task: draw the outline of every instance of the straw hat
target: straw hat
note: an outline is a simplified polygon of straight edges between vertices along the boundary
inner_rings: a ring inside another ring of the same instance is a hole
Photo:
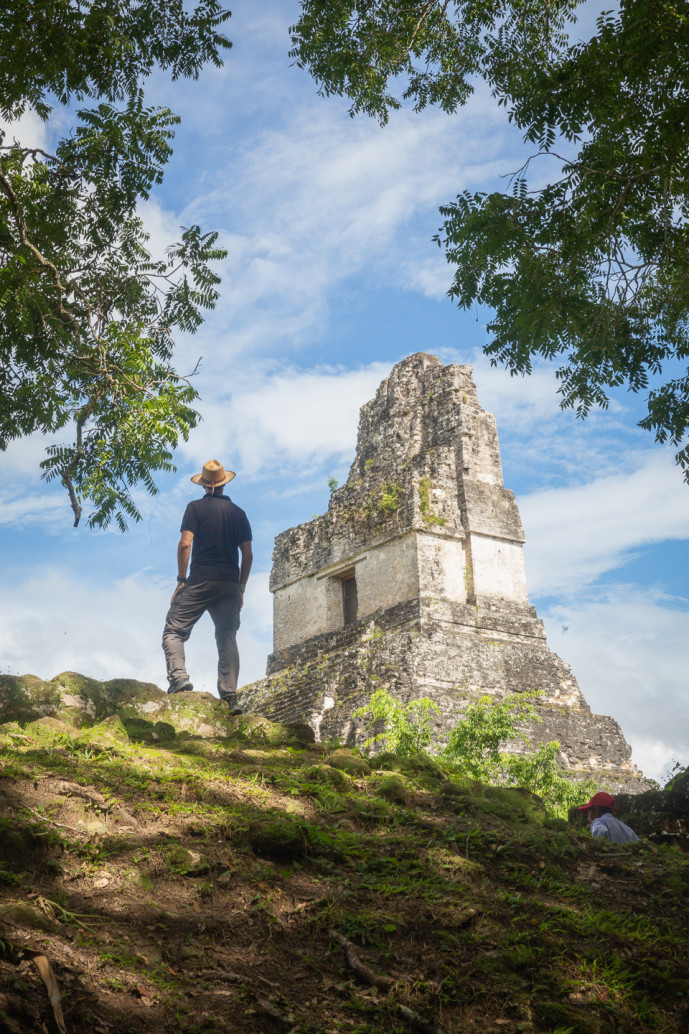
[[[195,475],[190,478],[192,482],[201,486],[214,488],[223,486],[231,481],[235,476],[234,472],[225,470],[220,462],[216,460],[210,460],[204,464],[201,474]]]

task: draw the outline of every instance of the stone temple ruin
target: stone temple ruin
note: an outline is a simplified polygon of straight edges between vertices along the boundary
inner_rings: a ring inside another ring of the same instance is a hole
[[[398,364],[361,411],[356,455],[346,484],[333,492],[327,513],[277,536],[270,587],[274,595],[274,649],[268,660],[266,679],[239,690],[243,708],[281,721],[308,721],[318,738],[354,744],[366,738],[362,723],[352,715],[381,686],[405,703],[422,695],[430,697],[441,711],[436,721],[438,745],[472,700],[487,694],[500,698],[511,692],[542,691],[537,707],[544,721],[530,729],[534,741],[560,741],[562,766],[578,779],[592,775],[611,789],[637,792],[646,788],[617,722],[592,714],[569,667],[548,648],[543,625],[528,600],[523,554],[524,533],[514,495],[504,487],[495,418],[480,408],[470,366],[443,365],[435,356],[419,352]]]

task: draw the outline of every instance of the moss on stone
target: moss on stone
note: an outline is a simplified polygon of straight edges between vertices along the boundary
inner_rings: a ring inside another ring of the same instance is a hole
[[[254,853],[260,857],[278,861],[289,861],[302,857],[306,854],[308,843],[308,835],[305,829],[295,821],[286,817],[269,815],[251,824],[249,832],[249,842]]]
[[[0,923],[53,933],[57,928],[57,924],[53,921],[43,912],[37,908],[25,902],[20,901],[0,904]]]
[[[91,699],[102,693],[103,684],[97,680],[71,671],[66,671],[56,676],[51,680],[52,684],[65,688],[76,694],[83,695]]]
[[[131,740],[138,742],[166,744],[172,743],[176,738],[176,730],[171,723],[160,721],[151,721],[138,717],[123,717],[122,722]]]
[[[375,763],[378,768],[401,773],[414,777],[424,777],[434,782],[438,782],[446,779],[447,775],[445,771],[437,761],[424,753],[420,753],[409,756],[399,756],[391,752],[383,752],[375,757]]]
[[[164,847],[162,852],[165,863],[170,871],[178,875],[201,875],[209,871],[210,866],[208,860],[203,854],[186,848],[181,845],[174,844]]]
[[[79,735],[79,731],[72,725],[54,717],[47,716],[27,724],[24,731],[31,739],[40,743],[49,743],[53,742],[61,737],[69,737],[71,740]]]
[[[446,525],[446,519],[435,512],[431,504],[431,496],[432,484],[429,478],[424,477],[420,480],[418,488],[422,521],[426,527]]]
[[[3,718],[7,721],[13,721],[24,723],[34,720],[58,709],[61,699],[59,689],[54,683],[41,680],[32,675],[18,676],[0,676],[0,706]]]
[[[352,788],[352,781],[349,775],[345,771],[331,765],[322,763],[311,766],[305,770],[305,775],[309,781],[317,782],[326,784],[342,790],[346,790]]]
[[[538,796],[527,789],[515,787],[492,787],[475,784],[479,789],[480,796],[473,797],[474,806],[485,814],[499,817],[509,822],[532,823],[538,825],[543,825],[546,819],[546,813],[545,806]]]
[[[112,715],[100,723],[80,733],[78,739],[80,743],[110,746],[121,744],[126,745],[130,742],[128,733],[119,715]]]
[[[385,773],[384,775],[373,775],[373,784],[375,793],[379,796],[393,803],[400,804],[405,804],[408,800],[411,794],[412,790],[407,780],[397,773]]]
[[[357,755],[351,750],[347,748],[339,748],[333,752],[325,759],[327,764],[348,774],[353,777],[370,775],[371,771],[371,767],[366,760]]]

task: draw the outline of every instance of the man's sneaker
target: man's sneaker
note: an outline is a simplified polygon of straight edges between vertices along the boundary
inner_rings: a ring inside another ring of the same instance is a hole
[[[243,714],[243,710],[238,704],[236,698],[226,697],[222,698],[228,706],[230,715],[234,716],[238,716]]]
[[[169,685],[168,694],[174,694],[184,692],[189,692],[193,691],[193,686],[188,679]]]

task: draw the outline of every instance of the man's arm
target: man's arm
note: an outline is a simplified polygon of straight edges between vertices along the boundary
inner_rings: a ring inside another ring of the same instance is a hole
[[[590,831],[592,836],[601,838],[610,839],[610,832],[605,822],[603,822],[601,817],[597,817],[591,822]]]
[[[239,543],[239,547],[241,554],[241,562],[239,579],[240,591],[240,610],[243,605],[244,590],[246,586],[251,569],[253,560],[252,545],[251,540]]]
[[[186,530],[181,533],[181,536],[177,549],[178,576],[178,583],[173,594],[172,601],[184,584],[180,579],[186,579],[187,572],[194,534],[190,531]]]

